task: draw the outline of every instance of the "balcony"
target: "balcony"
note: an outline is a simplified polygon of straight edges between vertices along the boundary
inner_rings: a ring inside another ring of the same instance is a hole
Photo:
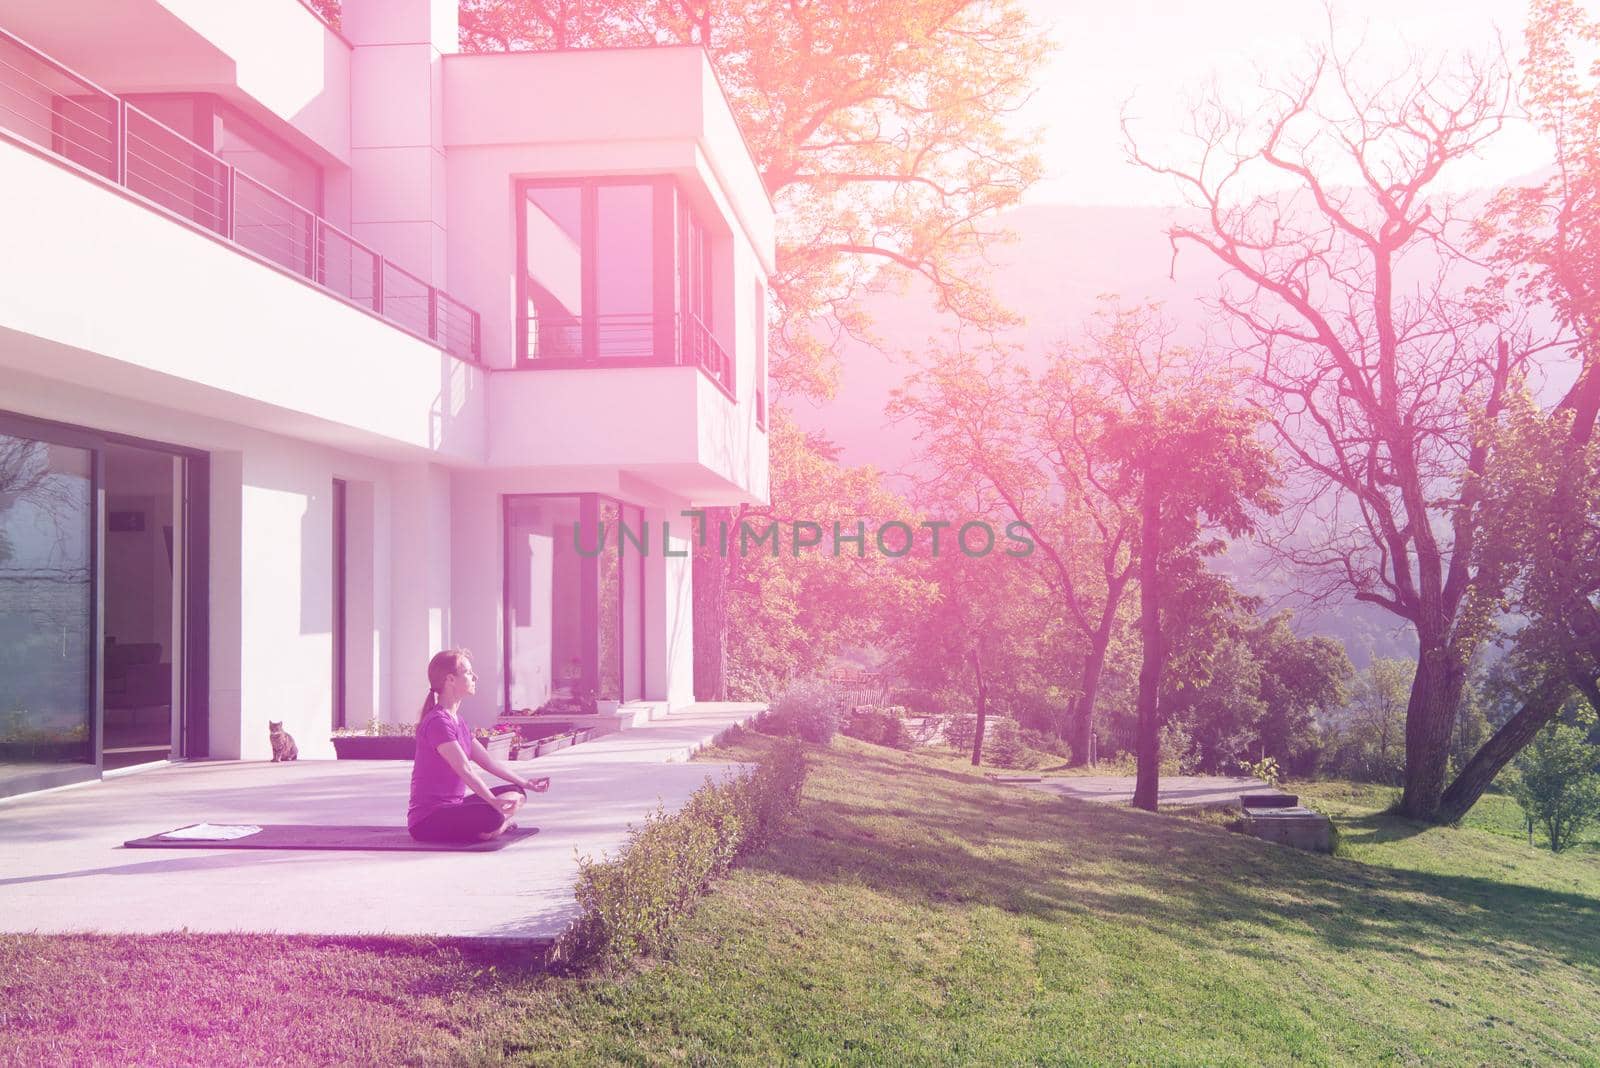
[[[368,312],[466,362],[482,362],[481,319],[476,311],[406,271],[304,207],[241,172],[210,151],[8,33],[0,29],[0,138],[30,146],[69,169],[114,185],[138,201]]]
[[[586,318],[570,315],[539,315],[528,318],[523,325],[527,345],[523,366],[540,369],[669,366],[697,366],[729,399],[737,402],[734,361],[699,316],[692,314],[664,317],[659,331],[656,316],[645,314],[596,315]]]

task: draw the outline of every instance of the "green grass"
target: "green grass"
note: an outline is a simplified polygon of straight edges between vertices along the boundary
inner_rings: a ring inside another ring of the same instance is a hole
[[[1426,830],[1380,814],[1385,798],[1354,787],[1320,784],[1302,791],[1339,820],[1348,857],[1306,855],[1230,833],[1214,824],[1099,806],[986,783],[972,769],[845,740],[816,751],[799,825],[767,853],[733,872],[690,918],[670,957],[611,975],[543,976],[521,967],[512,955],[411,941],[363,943],[257,938],[0,938],[0,1061],[97,1060],[227,1063],[264,1060],[521,1061],[532,1063],[1125,1064],[1600,1063],[1600,856],[1590,849],[1554,857],[1494,828],[1504,817],[1488,810],[1485,827]],[[712,757],[752,757],[766,742],[750,736]]]

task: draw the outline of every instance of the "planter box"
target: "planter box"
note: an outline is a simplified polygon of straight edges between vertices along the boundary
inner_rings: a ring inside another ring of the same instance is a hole
[[[572,745],[574,736],[570,733],[565,733],[547,737],[540,740],[537,745],[536,756],[544,756]]]
[[[376,759],[413,760],[415,756],[415,737],[411,735],[353,735],[349,736],[336,736],[331,739],[338,759]]]
[[[510,758],[513,736],[509,734],[503,734],[482,743],[488,755],[498,760],[505,760]]]

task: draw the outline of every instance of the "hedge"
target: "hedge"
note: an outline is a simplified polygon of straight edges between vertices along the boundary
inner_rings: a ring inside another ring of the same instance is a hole
[[[797,808],[806,772],[803,747],[797,740],[779,744],[757,767],[699,788],[680,811],[670,814],[661,806],[630,831],[629,842],[614,860],[580,859],[575,895],[582,911],[579,920],[565,935],[557,956],[570,961],[600,958],[626,959],[641,954],[654,954],[667,945],[679,920],[691,912],[698,898],[739,858],[769,844],[782,830]]]

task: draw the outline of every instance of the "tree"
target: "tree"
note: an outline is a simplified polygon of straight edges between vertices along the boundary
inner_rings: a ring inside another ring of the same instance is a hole
[[[1319,595],[1344,590],[1405,620],[1415,632],[1421,655],[1407,706],[1403,811],[1418,819],[1438,816],[1452,731],[1471,659],[1492,624],[1495,590],[1476,594],[1473,546],[1486,514],[1478,483],[1489,452],[1480,427],[1496,420],[1533,346],[1514,341],[1494,316],[1502,309],[1465,291],[1473,270],[1462,254],[1474,209],[1441,192],[1439,182],[1501,129],[1509,102],[1510,79],[1498,64],[1417,62],[1403,74],[1373,77],[1336,45],[1313,52],[1304,68],[1248,111],[1231,110],[1214,97],[1193,112],[1194,162],[1172,164],[1147,158],[1128,135],[1134,162],[1175,179],[1200,211],[1200,221],[1171,228],[1173,248],[1197,247],[1225,270],[1218,307],[1254,367],[1254,379],[1293,466],[1291,518],[1327,532],[1306,547],[1283,550],[1319,582]]]
[[[1512,606],[1533,621],[1517,635],[1515,655],[1524,674],[1536,677],[1527,699],[1462,768],[1440,802],[1441,819],[1460,820],[1502,768],[1534,737],[1574,689],[1600,705],[1600,558],[1594,530],[1600,504],[1593,491],[1600,469],[1594,430],[1600,407],[1600,154],[1600,68],[1582,66],[1577,56],[1600,43],[1600,23],[1569,0],[1536,0],[1531,5],[1524,84],[1531,113],[1552,139],[1557,164],[1549,178],[1535,186],[1504,191],[1479,229],[1479,242],[1490,247],[1505,282],[1517,285],[1526,298],[1547,303],[1564,329],[1578,367],[1571,386],[1551,411],[1542,412],[1524,397],[1506,426],[1484,432],[1499,434],[1485,496],[1493,502],[1494,527],[1480,555],[1501,568]]]
[[[766,699],[781,691],[790,680],[816,671],[845,644],[885,643],[884,623],[914,614],[928,604],[934,593],[931,582],[903,560],[873,550],[875,531],[895,521],[915,529],[918,519],[908,502],[886,488],[876,469],[841,466],[833,445],[816,433],[802,431],[783,410],[774,410],[769,427],[772,505],[740,507],[729,511],[710,510],[696,519],[697,568],[703,559],[735,594],[710,606],[697,603],[697,621],[724,606],[728,617],[710,629],[710,640],[696,643],[697,687],[711,677],[725,680],[720,696],[735,700]],[[700,670],[704,657],[717,655],[715,670]],[[886,536],[890,549],[897,552],[898,536]],[[861,545],[844,540],[865,532]],[[696,583],[697,598],[706,587]]]
[[[1033,573],[1014,558],[997,551],[978,557],[946,542],[941,552],[931,552],[922,559],[926,575],[936,582],[937,598],[903,628],[899,651],[900,670],[913,684],[929,690],[964,691],[976,719],[970,760],[975,767],[981,763],[987,723],[996,695],[1014,692],[1019,676],[1026,674],[1028,663],[1039,656],[1048,628],[1039,611],[1047,601],[1033,583]],[[962,523],[985,513],[981,506],[950,511]]]
[[[1251,649],[1259,665],[1259,699],[1264,708],[1258,730],[1260,756],[1276,755],[1286,769],[1296,774],[1308,774],[1313,768],[1317,753],[1315,726],[1319,713],[1341,706],[1347,698],[1346,683],[1355,672],[1342,644],[1324,636],[1299,637],[1291,631],[1288,613],[1281,613],[1261,622],[1248,637]]]
[[[1551,723],[1542,728],[1515,762],[1517,774],[1511,785],[1511,791],[1528,820],[1530,845],[1534,823],[1544,826],[1552,852],[1560,852],[1572,843],[1577,834],[1600,815],[1600,775],[1595,770],[1600,753],[1587,742],[1587,729],[1561,723]]]
[[[1358,780],[1396,785],[1402,780],[1405,760],[1405,717],[1415,673],[1415,662],[1388,658],[1375,659],[1358,677],[1339,721],[1336,763],[1340,773]]]
[[[1274,464],[1257,437],[1260,413],[1234,402],[1234,382],[1184,349],[1133,350],[1105,366],[1125,407],[1108,413],[1096,443],[1115,464],[1118,490],[1139,509],[1138,573],[1142,648],[1138,695],[1137,777],[1133,805],[1155,812],[1159,787],[1159,698],[1167,646],[1163,631],[1161,596],[1165,577],[1195,558],[1220,552],[1223,542],[1207,534],[1219,529],[1236,538],[1255,527],[1255,512],[1273,509]]]
[[[951,487],[979,484],[989,488],[1008,517],[1027,526],[1039,550],[1036,562],[1077,645],[1069,724],[1073,764],[1087,763],[1100,683],[1124,598],[1132,583],[1137,511],[1113,489],[1110,460],[1094,442],[1108,405],[1117,403],[1117,387],[1105,368],[1131,359],[1130,353],[1143,349],[1157,360],[1170,346],[1170,331],[1153,305],[1124,309],[1109,302],[1085,330],[1085,345],[1059,345],[1040,374],[1031,374],[1005,351],[936,350],[895,394],[889,410],[896,417],[916,420],[925,485]]]

